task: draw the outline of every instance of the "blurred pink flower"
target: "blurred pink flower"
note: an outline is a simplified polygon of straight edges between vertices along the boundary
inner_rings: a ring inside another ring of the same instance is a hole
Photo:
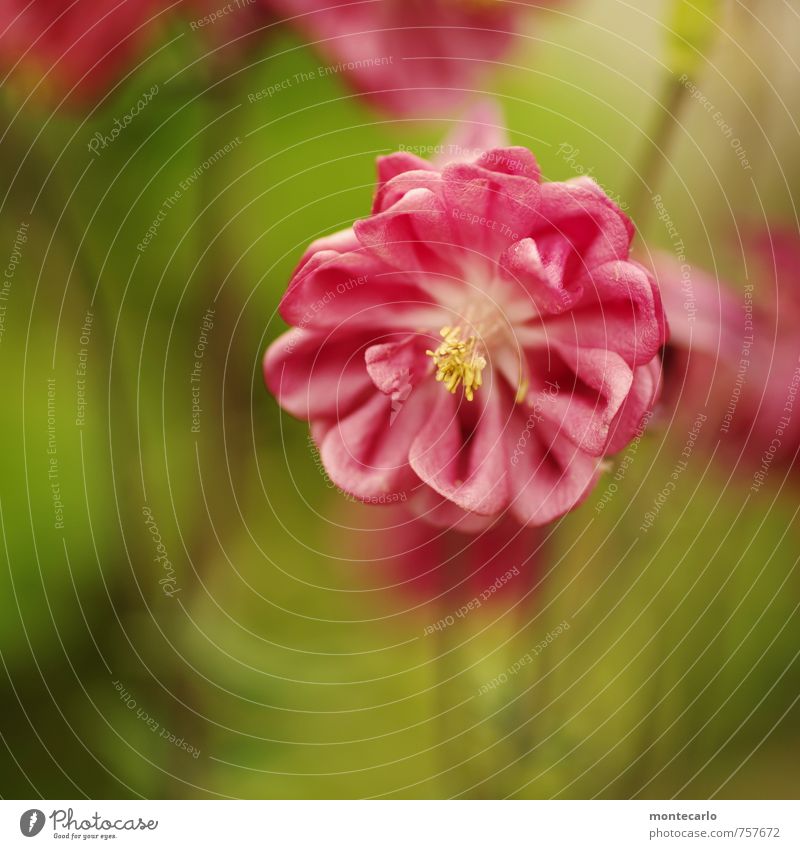
[[[775,228],[750,237],[745,246],[747,263],[753,282],[737,293],[734,287],[695,269],[682,270],[671,257],[657,254],[654,266],[671,328],[671,339],[665,350],[664,373],[664,403],[682,425],[700,411],[710,416],[702,439],[711,448],[719,442],[720,458],[749,474],[776,466],[785,469],[796,465],[800,439],[800,339],[797,329],[800,318],[800,294],[796,285],[797,269],[800,265],[800,234]]]
[[[304,33],[310,41],[327,59],[331,73],[345,73],[359,91],[373,99],[378,106],[396,114],[450,112],[453,108],[508,49],[519,29],[524,4],[482,0],[265,0],[267,5]]]
[[[705,402],[709,395],[722,395],[731,388],[731,371],[740,356],[744,326],[743,304],[731,286],[690,265],[681,263],[671,254],[660,251],[653,254],[652,265],[669,323],[670,339],[664,350],[663,385],[659,406],[682,419],[694,416],[705,409]]]
[[[264,360],[265,381],[288,412],[310,421],[322,461],[335,485],[362,501],[380,503],[413,499],[416,510],[437,523],[474,531],[508,509],[523,524],[542,525],[574,508],[596,482],[601,458],[620,450],[633,438],[658,389],[659,351],[666,334],[659,293],[647,270],[627,258],[633,230],[629,221],[594,182],[586,178],[560,183],[543,183],[533,155],[522,147],[497,147],[479,152],[464,150],[460,142],[442,146],[445,156],[462,155],[446,164],[433,164],[405,152],[378,159],[378,185],[372,214],[345,231],[317,240],[306,251],[280,304],[280,315],[294,328],[271,345]],[[483,113],[458,138],[470,141],[497,140],[496,122]]]
[[[412,599],[424,602],[447,599],[455,605],[472,601],[475,609],[505,598],[520,598],[534,589],[541,577],[540,571],[545,543],[545,533],[542,529],[522,527],[506,514],[483,531],[473,535],[437,527],[402,507],[389,510],[395,530],[378,536],[382,557],[391,557],[390,576],[400,585],[392,589],[403,591]],[[457,614],[457,606],[451,613]]]
[[[102,95],[144,56],[143,49],[160,14],[183,15],[195,35],[218,49],[207,59],[226,68],[240,52],[267,37],[266,23],[282,21],[300,30],[327,59],[324,74],[346,74],[358,90],[372,97],[380,106],[400,114],[448,111],[507,49],[518,29],[524,3],[486,2],[482,0],[352,0],[248,0],[227,5],[203,0],[8,0],[0,4],[0,57],[5,69],[30,81],[40,94],[87,103]]]
[[[25,77],[43,94],[60,99],[65,96],[72,100],[87,101],[100,96],[133,65],[151,28],[155,13],[170,4],[162,0],[118,0],[104,3],[97,0],[4,0],[0,5],[0,56],[4,70]]]
[[[763,467],[765,454],[785,469],[797,470],[800,466],[798,455],[800,451],[800,312],[800,288],[797,283],[800,266],[800,232],[786,229],[774,228],[757,233],[751,240],[750,247],[757,263],[760,282],[758,301],[763,302],[763,310],[757,314],[758,323],[754,331],[760,336],[757,342],[752,386],[754,391],[747,398],[746,415],[753,418],[753,431],[759,463]]]
[[[210,64],[213,76],[220,76],[242,70],[247,55],[255,52],[275,31],[274,26],[276,20],[268,5],[257,0],[231,0],[227,4],[218,0],[182,0],[183,17],[187,20],[191,33],[202,40],[207,47],[207,52],[203,54],[201,61],[203,65]]]

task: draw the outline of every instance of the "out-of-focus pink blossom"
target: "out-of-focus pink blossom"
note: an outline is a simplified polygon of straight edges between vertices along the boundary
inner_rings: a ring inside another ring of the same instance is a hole
[[[192,35],[200,39],[208,51],[199,61],[204,65],[209,65],[213,76],[223,76],[241,69],[245,63],[243,57],[254,52],[277,31],[276,19],[268,6],[258,0],[232,0],[227,4],[214,0],[183,0],[179,8],[183,10],[183,17]]]
[[[542,529],[522,527],[508,516],[502,517],[481,532],[472,535],[437,527],[402,506],[376,511],[382,526],[380,532],[373,535],[367,555],[375,558],[372,571],[379,571],[382,583],[393,591],[404,592],[411,601],[450,603],[453,609],[447,611],[456,617],[503,599],[523,597],[534,590],[542,577],[540,570],[546,545],[546,532]],[[460,607],[471,604],[468,609]]]
[[[633,437],[654,401],[666,328],[658,290],[648,271],[628,258],[633,228],[621,210],[589,178],[543,184],[534,156],[525,148],[508,146],[467,152],[452,144],[444,147],[452,161],[436,165],[404,152],[379,158],[377,187],[372,214],[344,231],[315,241],[303,256],[280,306],[281,317],[294,328],[269,347],[264,364],[266,382],[286,411],[311,422],[322,460],[334,484],[361,500],[378,503],[403,497],[435,523],[474,531],[508,510],[523,525],[544,525],[575,507],[595,485],[602,457],[620,451]],[[483,134],[496,139],[498,123],[484,115],[472,119],[471,145]]]
[[[266,0],[268,6],[305,34],[314,47],[327,59],[329,74],[345,73],[358,90],[371,98],[378,106],[397,114],[452,112],[453,108],[499,60],[511,45],[525,12],[523,4],[481,0]]]
[[[663,385],[660,406],[670,414],[677,412],[681,420],[705,411],[707,399],[711,396],[717,398],[731,389],[731,370],[740,357],[744,327],[743,303],[731,286],[686,263],[681,263],[671,254],[658,251],[652,257],[653,268],[669,323],[670,339],[664,351]]]
[[[741,409],[736,409],[729,429],[731,437],[743,446],[742,461],[767,475],[773,469],[781,473],[790,468],[797,469],[800,444],[800,293],[798,287],[798,269],[800,265],[800,236],[797,232],[776,228],[753,235],[746,246],[753,265],[750,272],[753,283],[754,316],[752,364],[746,377],[747,389],[742,394]]]
[[[696,269],[683,269],[667,255],[657,255],[654,266],[671,328],[671,340],[664,353],[664,403],[679,425],[701,412],[709,416],[702,436],[705,446],[718,449],[717,457],[748,474],[761,475],[754,481],[757,490],[772,470],[796,466],[800,435],[800,296],[797,284],[797,269],[800,265],[800,234],[774,228],[749,238],[745,245],[750,282],[739,289]]]
[[[38,93],[85,103],[101,96],[144,55],[157,19],[183,20],[193,36],[216,48],[212,61],[227,67],[231,57],[268,36],[265,24],[285,24],[299,30],[328,61],[308,71],[316,75],[346,75],[361,92],[389,111],[404,115],[448,112],[505,53],[520,27],[524,3],[488,2],[477,0],[329,0],[240,0],[227,6],[207,0],[5,0],[0,5],[0,59],[4,71],[26,79]]]
[[[74,101],[89,101],[101,95],[136,62],[153,27],[153,21],[158,11],[170,4],[164,0],[110,0],[106,3],[95,0],[4,0],[0,5],[0,59],[4,72],[25,77],[39,93],[60,99],[65,96]]]

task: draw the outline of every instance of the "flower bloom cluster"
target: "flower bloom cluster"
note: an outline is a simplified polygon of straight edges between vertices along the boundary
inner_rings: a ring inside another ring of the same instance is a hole
[[[655,401],[659,383],[659,350],[666,338],[666,324],[657,287],[648,270],[628,258],[633,229],[628,219],[591,179],[544,183],[533,155],[526,148],[506,146],[493,118],[476,114],[447,149],[464,155],[431,163],[405,151],[380,158],[373,213],[346,230],[314,242],[304,255],[279,306],[282,319],[295,327],[269,347],[264,364],[266,382],[286,411],[309,421],[328,475],[339,488],[362,500],[403,492],[415,510],[437,523],[473,531],[509,511],[522,525],[544,525],[575,507],[593,489],[603,458],[626,447]],[[330,298],[323,310],[309,309],[346,280],[365,277],[365,283]]]

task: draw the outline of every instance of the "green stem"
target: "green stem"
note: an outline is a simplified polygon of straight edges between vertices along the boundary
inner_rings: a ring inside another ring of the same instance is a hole
[[[670,74],[665,81],[654,123],[646,139],[644,152],[639,167],[634,174],[632,184],[628,194],[630,201],[630,216],[639,232],[645,231],[649,215],[654,207],[651,201],[657,185],[659,184],[668,160],[668,153],[680,124],[679,120],[683,105],[686,101],[687,89],[679,78]]]

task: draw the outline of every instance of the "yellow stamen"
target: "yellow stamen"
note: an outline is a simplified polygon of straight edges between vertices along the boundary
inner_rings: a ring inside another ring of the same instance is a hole
[[[439,331],[444,340],[435,351],[427,350],[426,354],[432,357],[437,368],[436,380],[443,383],[451,393],[455,393],[459,386],[463,384],[465,397],[471,402],[474,397],[474,393],[482,384],[482,371],[486,364],[485,358],[477,353],[477,340],[475,336],[470,336],[465,339],[461,338],[462,328],[445,326]]]

